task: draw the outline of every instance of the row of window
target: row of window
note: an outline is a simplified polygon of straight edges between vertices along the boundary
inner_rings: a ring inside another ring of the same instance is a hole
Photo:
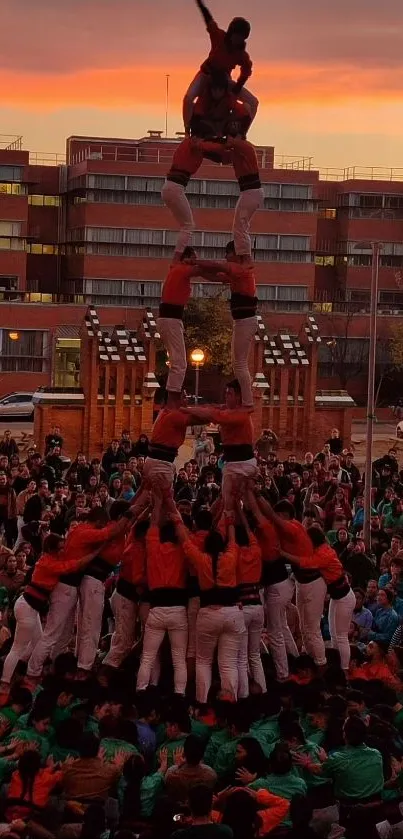
[[[338,195],[338,202],[341,207],[352,207],[388,209],[403,209],[403,194],[391,194],[369,193],[360,194],[358,193],[346,193]]]
[[[175,246],[177,238],[177,231],[159,229],[106,227],[87,227],[68,230],[68,241],[76,242],[147,245]],[[255,234],[253,238],[253,245],[255,249],[298,251],[310,252],[310,237],[297,235],[263,234]],[[192,238],[192,242],[195,247],[208,247],[225,248],[231,235],[229,232],[195,231]]]
[[[160,193],[165,181],[165,177],[147,177],[116,175],[84,175],[69,182],[70,190],[79,188],[130,192],[135,191],[142,193]],[[191,180],[187,190],[189,194],[212,195],[239,195],[239,186],[235,180],[209,180],[196,178]],[[275,183],[262,183],[265,197],[305,200],[311,199],[313,195],[313,189],[311,185]]]
[[[9,195],[27,195],[27,186],[23,184],[17,183],[10,183],[0,182],[0,195],[4,194]]]
[[[135,206],[164,206],[160,193],[156,192],[128,192],[108,190],[87,190],[85,198],[81,196],[73,196],[72,204],[91,203],[102,203],[121,204]],[[188,194],[190,205],[194,208],[227,209],[234,209],[240,195],[216,195]],[[290,199],[280,199],[265,197],[263,209],[272,211],[285,212],[298,212],[313,213],[318,205],[314,201]]]
[[[48,333],[40,330],[20,330],[16,333],[9,329],[0,329],[0,371],[5,372],[18,372],[22,371],[33,372],[44,372],[48,363]],[[18,334],[18,340],[13,339],[9,336]]]
[[[172,258],[172,247],[161,245],[125,245],[102,243],[95,243],[81,246],[73,245],[67,245],[62,251],[67,255],[98,255],[115,257],[168,259]],[[279,251],[253,249],[253,257],[258,262],[312,263],[314,257],[310,252],[290,251],[283,250]],[[219,259],[223,257],[223,248],[213,247],[198,247],[198,254],[201,259]]]

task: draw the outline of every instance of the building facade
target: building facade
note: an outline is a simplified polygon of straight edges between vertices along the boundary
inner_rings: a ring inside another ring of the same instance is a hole
[[[176,238],[175,225],[159,194],[178,139],[164,139],[159,132],[151,132],[140,140],[76,137],[67,139],[65,160],[42,160],[22,149],[20,138],[0,142],[0,199],[0,393],[49,385],[72,387],[78,380],[81,323],[88,305],[96,306],[104,322],[136,328],[145,306],[156,310]],[[380,260],[379,303],[380,366],[390,329],[403,313],[403,180],[391,170],[324,172],[313,170],[311,159],[276,158],[272,147],[261,147],[257,150],[265,197],[264,208],[253,218],[253,244],[260,310],[270,335],[281,328],[298,337],[302,313],[314,312],[323,337],[319,358],[319,385],[346,388],[360,401],[365,395],[365,366],[368,349],[371,266],[369,242],[376,240],[384,243]],[[201,258],[221,258],[230,234],[238,187],[231,167],[206,163],[189,185],[188,192],[196,223],[194,244]],[[194,285],[194,294],[200,298],[215,292],[208,282]]]

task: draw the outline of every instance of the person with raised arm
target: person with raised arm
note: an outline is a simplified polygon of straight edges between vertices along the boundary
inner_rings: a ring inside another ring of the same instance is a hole
[[[246,42],[250,34],[251,28],[250,23],[242,17],[236,17],[230,22],[227,31],[219,28],[207,6],[200,0],[195,0],[203,18],[211,41],[211,49],[209,55],[190,85],[183,100],[183,119],[186,133],[189,129],[193,110],[194,100],[202,93],[209,75],[214,72],[219,71],[226,73],[229,78],[235,67],[240,66],[240,74],[236,82],[231,82],[232,92],[250,108],[251,120],[255,118],[259,104],[257,98],[243,87],[252,73],[252,62],[246,50]]]

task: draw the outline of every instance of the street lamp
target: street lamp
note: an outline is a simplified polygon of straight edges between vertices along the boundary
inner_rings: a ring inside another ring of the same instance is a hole
[[[190,357],[192,364],[195,368],[195,404],[198,405],[199,391],[199,372],[200,368],[203,364],[205,359],[205,354],[203,350],[198,348],[196,348],[191,352]]]
[[[13,341],[15,341],[19,340],[20,335],[19,334],[17,331],[10,331],[8,334],[9,339]]]
[[[371,549],[371,544],[372,468],[373,429],[375,406],[375,381],[376,359],[377,317],[379,266],[382,247],[381,242],[370,242],[359,242],[355,245],[355,249],[364,250],[371,250],[372,254],[371,269],[370,323],[370,335],[368,369],[367,415],[366,436],[366,457],[364,499],[364,538],[367,548]]]

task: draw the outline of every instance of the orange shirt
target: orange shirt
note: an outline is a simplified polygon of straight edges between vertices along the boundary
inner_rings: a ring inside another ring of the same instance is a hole
[[[345,575],[343,567],[334,549],[326,544],[324,544],[319,547],[314,549],[310,556],[301,556],[300,552],[298,555],[300,560],[299,564],[302,569],[317,569],[327,584],[328,585],[338,580]],[[297,551],[288,551],[297,555]]]
[[[198,548],[194,543],[190,537],[183,545],[183,549],[187,558],[192,564],[196,571],[201,591],[205,591],[217,587],[232,588],[236,588],[237,584],[237,563],[238,549],[237,545],[230,545],[219,557],[215,574],[211,556]]]
[[[228,409],[212,408],[210,412],[211,421],[219,424],[221,437],[223,446],[245,445],[249,445],[253,447],[253,428],[251,414],[241,408],[232,410]]]
[[[116,525],[113,521],[105,527],[100,529],[95,528],[91,523],[84,522],[77,525],[74,529],[70,531],[65,542],[64,553],[66,559],[75,559],[80,558],[93,551],[109,537],[111,529],[113,531]]]
[[[63,776],[61,771],[56,772],[47,767],[39,770],[34,780],[32,792],[32,799],[23,798],[26,803],[18,805],[14,804],[9,806],[6,811],[8,820],[19,819],[26,817],[31,812],[33,807],[43,808],[47,805],[49,798],[51,792],[56,785],[62,782]],[[19,771],[17,769],[12,775],[8,791],[8,799],[22,799],[23,785]]]
[[[261,550],[263,562],[269,562],[273,561],[279,557],[280,549],[280,545],[278,536],[273,524],[269,520],[259,522],[259,527],[257,533],[257,537]]]
[[[167,447],[178,450],[185,440],[186,432],[189,421],[188,415],[179,409],[162,408],[157,417],[152,430],[151,441],[151,447],[156,446]]]
[[[31,580],[31,584],[47,591],[50,592],[54,589],[62,575],[75,572],[79,567],[79,563],[83,555],[67,559],[64,551],[56,556],[52,554],[42,554],[34,568]]]
[[[145,539],[137,539],[132,531],[127,540],[121,557],[122,561],[119,578],[133,585],[144,585],[146,582],[146,548]]]
[[[257,539],[253,534],[249,534],[249,546],[238,547],[238,555],[237,578],[239,585],[246,584],[256,585],[260,582],[262,570],[262,552]]]
[[[229,75],[236,66],[241,67],[240,81],[244,84],[252,73],[252,63],[248,54],[244,48],[231,49],[226,40],[226,33],[223,29],[219,28],[215,21],[211,20],[207,25],[207,30],[209,34],[211,43],[211,49],[208,58],[201,66],[201,72],[208,74],[215,70],[219,70],[226,71]]]
[[[401,686],[400,680],[394,676],[386,663],[378,662],[366,662],[360,667],[355,668],[351,666],[349,673],[350,680],[357,679],[382,681],[388,686],[396,689]]]
[[[280,548],[287,553],[300,557],[307,557],[308,561],[312,557],[313,551],[312,543],[308,535],[306,530],[301,523],[296,520],[288,520],[282,519],[274,524],[280,544]],[[313,568],[317,566],[309,565]],[[300,567],[306,567],[305,565]]]
[[[288,813],[290,805],[290,801],[279,797],[271,793],[265,789],[257,790],[256,796],[256,800],[258,807],[258,814],[261,820],[261,825],[258,836],[265,837],[281,823],[286,817]],[[218,811],[213,810],[212,814],[214,823],[221,823],[222,819],[222,813]]]
[[[174,588],[185,589],[187,582],[187,564],[185,555],[181,546],[168,542],[160,542],[159,526],[151,525],[146,535],[146,550],[147,578],[149,590],[167,588],[171,589]]]
[[[182,263],[176,263],[171,265],[170,269],[163,285],[161,299],[161,303],[168,303],[174,305],[185,306],[189,299],[191,294],[191,279],[194,273],[194,266]]]

